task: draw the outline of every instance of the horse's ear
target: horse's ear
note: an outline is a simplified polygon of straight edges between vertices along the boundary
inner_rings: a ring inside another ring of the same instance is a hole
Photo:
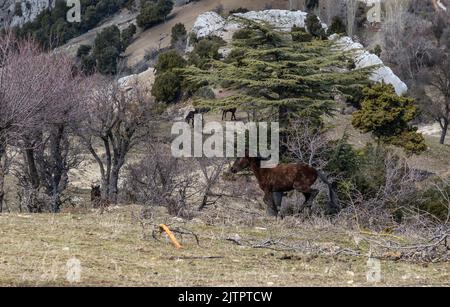
[[[271,156],[265,158],[260,156],[259,152],[257,156],[258,160],[263,161],[269,161],[271,158]]]

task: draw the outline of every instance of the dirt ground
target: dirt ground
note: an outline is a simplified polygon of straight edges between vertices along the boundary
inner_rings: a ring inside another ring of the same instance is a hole
[[[161,209],[154,219],[154,223],[166,223],[198,234],[200,245],[189,235],[177,236],[183,245],[182,249],[177,250],[162,236],[157,235],[158,241],[151,237],[151,227],[144,230],[137,221],[139,208],[135,206],[117,207],[102,215],[95,212],[66,212],[58,215],[48,214],[31,215],[25,214],[0,214],[0,286],[50,286],[75,284],[85,286],[298,286],[357,286],[450,285],[450,263],[418,264],[396,261],[381,261],[379,282],[371,281],[366,275],[373,269],[368,266],[368,256],[354,256],[336,252],[346,247],[358,248],[352,232],[341,230],[328,225],[315,225],[285,224],[293,221],[269,219],[263,216],[258,217],[248,226],[232,226],[226,223],[213,225],[198,218],[183,224],[177,219],[168,217]],[[331,253],[320,256],[290,251],[279,251],[263,247],[268,238],[278,239],[316,246]],[[79,279],[70,279],[70,265],[74,260],[80,263]],[[233,240],[260,242],[260,248],[234,244]]]

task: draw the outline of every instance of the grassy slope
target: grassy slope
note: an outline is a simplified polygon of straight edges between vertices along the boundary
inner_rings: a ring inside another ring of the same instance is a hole
[[[82,269],[81,285],[102,286],[110,285],[139,286],[270,286],[335,285],[345,286],[356,285],[373,285],[366,281],[366,257],[343,256],[326,256],[312,257],[305,254],[242,247],[225,240],[227,236],[238,233],[242,239],[250,238],[263,240],[268,237],[276,237],[287,231],[285,222],[271,220],[263,217],[251,226],[208,226],[200,222],[188,222],[184,227],[194,231],[200,236],[201,247],[197,246],[192,238],[184,237],[182,250],[176,250],[167,241],[156,242],[146,230],[148,238],[143,240],[142,229],[133,216],[137,213],[137,208],[129,205],[100,216],[96,213],[79,214],[64,213],[57,215],[46,214],[34,215],[6,214],[0,215],[0,286],[10,285],[68,285],[66,278],[66,262],[74,256],[81,261]],[[382,271],[382,282],[375,285],[446,285],[450,279],[450,269],[448,264],[430,264],[426,266],[401,262],[383,261],[381,265]],[[290,226],[289,237],[291,241],[310,242],[325,248],[336,245],[355,248],[351,233],[319,227],[310,229]],[[222,256],[220,259],[182,259],[182,257]],[[159,223],[170,219],[160,212],[155,221]]]

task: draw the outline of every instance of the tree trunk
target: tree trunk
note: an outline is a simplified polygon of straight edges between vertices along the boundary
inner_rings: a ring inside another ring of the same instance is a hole
[[[52,190],[51,188],[52,208],[52,212],[57,214],[60,210],[61,202],[60,194],[61,190],[61,182],[65,171],[64,154],[62,148],[62,144],[65,131],[63,124],[57,126],[53,129],[50,142],[51,142],[51,151],[53,162],[51,178]]]
[[[444,145],[445,143],[445,141],[447,133],[449,126],[449,122],[448,120],[444,120],[444,124],[442,126],[442,130],[440,140],[440,144]]]
[[[4,191],[4,180],[6,173],[6,147],[0,138],[0,213],[3,212],[3,203],[5,194]]]
[[[29,173],[31,186],[34,190],[38,189],[40,184],[39,175],[35,161],[34,153],[34,149],[29,146],[29,147],[25,149],[25,155]]]

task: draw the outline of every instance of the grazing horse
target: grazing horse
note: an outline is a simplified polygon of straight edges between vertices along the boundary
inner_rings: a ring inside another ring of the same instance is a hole
[[[253,172],[258,182],[260,187],[264,192],[264,202],[266,203],[268,213],[273,216],[277,216],[279,211],[284,193],[294,190],[301,192],[305,197],[305,201],[301,208],[310,207],[314,199],[317,195],[319,191],[311,188],[319,177],[329,188],[329,204],[330,212],[338,212],[339,206],[335,189],[335,185],[330,183],[327,179],[325,175],[309,165],[292,163],[290,164],[283,164],[273,168],[261,168],[261,164],[262,158],[258,157],[248,157],[247,153],[245,157],[237,159],[231,169],[231,173],[236,173],[249,167]]]
[[[101,199],[101,192],[100,185],[93,185],[95,184],[91,185],[91,202],[93,207],[96,208],[98,207],[100,199]]]
[[[211,110],[208,108],[195,108],[194,110],[189,112],[185,118],[185,121],[189,124],[193,126],[194,124],[194,116],[197,114],[203,114],[208,112]]]
[[[222,112],[222,122],[225,118],[226,121],[227,114],[230,113],[232,114],[231,118],[232,122],[233,120],[236,121],[236,116],[237,108],[231,108],[229,109],[224,109]]]
[[[106,199],[103,199],[101,195],[101,190],[100,185],[91,185],[91,201],[93,208],[100,208],[100,214],[102,214],[106,208],[110,206],[110,202]]]

